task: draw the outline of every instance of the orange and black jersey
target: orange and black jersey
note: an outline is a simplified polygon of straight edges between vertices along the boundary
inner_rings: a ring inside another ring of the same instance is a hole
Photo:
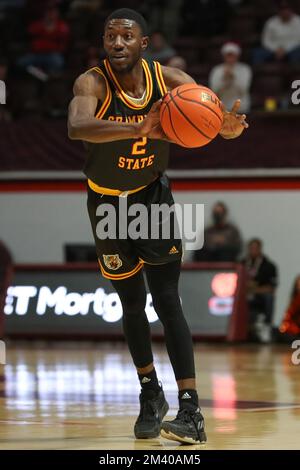
[[[85,143],[87,150],[87,160],[84,168],[84,172],[88,178],[90,186],[94,188],[101,187],[123,191],[130,190],[147,185],[167,169],[169,154],[169,145],[166,141],[150,139],[145,137],[138,139],[130,139],[101,143]],[[141,59],[146,83],[146,96],[142,105],[136,104],[122,89],[107,59],[104,59],[99,66],[92,69],[103,76],[106,84],[106,97],[103,103],[98,104],[95,115],[96,119],[104,119],[119,122],[141,122],[149,111],[153,103],[166,94],[167,90],[163,78],[160,63]]]

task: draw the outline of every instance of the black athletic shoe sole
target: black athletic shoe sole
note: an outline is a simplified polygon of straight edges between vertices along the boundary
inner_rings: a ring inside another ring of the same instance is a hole
[[[145,431],[139,431],[134,428],[134,431],[136,439],[147,439],[159,437],[161,429],[161,424],[156,423],[158,425],[149,430]],[[161,409],[159,414],[161,422],[167,413],[169,409],[169,405],[168,405],[167,401],[165,401]]]
[[[167,422],[163,423],[162,422],[161,437],[162,437],[169,440],[173,440],[186,444],[205,444],[207,440],[206,432],[202,431],[200,433],[200,440],[199,438],[195,438],[191,436],[188,436],[178,430],[174,430]]]

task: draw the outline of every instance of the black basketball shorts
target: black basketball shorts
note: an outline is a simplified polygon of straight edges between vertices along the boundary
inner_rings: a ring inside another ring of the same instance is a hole
[[[130,277],[142,269],[144,263],[155,264],[162,264],[182,259],[182,243],[175,211],[167,209],[174,207],[174,202],[167,176],[163,175],[141,190],[123,197],[99,194],[88,187],[88,211],[95,241],[98,260],[102,275],[110,280],[120,280]]]

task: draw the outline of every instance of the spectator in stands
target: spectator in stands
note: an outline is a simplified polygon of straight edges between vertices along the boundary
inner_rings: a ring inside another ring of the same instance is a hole
[[[25,69],[34,74],[35,70],[39,71],[41,68],[44,73],[55,73],[61,70],[64,65],[64,53],[66,50],[68,44],[69,34],[69,27],[65,21],[61,19],[59,10],[56,6],[51,6],[46,9],[44,16],[41,20],[30,23],[28,28],[28,32],[31,38],[31,51],[27,54],[19,59],[17,64],[20,68]]]
[[[212,213],[213,225],[206,228],[204,232],[204,247],[200,250],[194,251],[194,261],[231,262],[236,261],[237,257],[240,252],[242,243],[241,242],[241,237],[238,229],[232,224],[227,221],[228,210],[226,206],[223,202],[218,202],[213,206]]]
[[[172,57],[167,61],[166,65],[168,66],[177,68],[183,71],[186,71],[187,67],[187,64],[184,58],[180,56],[177,55]]]
[[[231,42],[227,42],[222,46],[221,51],[224,62],[221,64],[214,67],[211,71],[209,77],[209,87],[217,94],[224,104],[227,109],[231,109],[234,103],[237,99],[241,99],[240,112],[245,113],[250,111],[250,89],[252,78],[252,71],[249,65],[239,62],[239,58],[241,53],[241,49],[238,44]]]
[[[291,295],[289,307],[285,313],[284,317],[279,328],[280,333],[290,337],[293,336],[300,337],[300,274],[295,279]]]
[[[271,342],[274,301],[277,284],[277,266],[265,256],[262,249],[262,241],[256,237],[248,242],[248,251],[246,257],[243,261],[247,274],[247,297],[250,316],[250,338],[262,342]]]
[[[163,65],[171,58],[176,55],[176,51],[169,45],[163,33],[159,31],[156,31],[151,34],[150,39],[150,46],[144,54],[146,58],[161,62]]]
[[[263,29],[262,38],[262,47],[254,49],[253,60],[254,65],[258,65],[271,60],[277,60],[278,61],[287,60],[291,63],[300,63],[300,16],[295,14],[293,10],[290,2],[285,0],[279,2],[278,14],[270,18],[266,23]]]

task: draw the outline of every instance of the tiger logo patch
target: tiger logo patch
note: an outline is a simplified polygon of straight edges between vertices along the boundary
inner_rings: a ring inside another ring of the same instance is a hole
[[[118,254],[114,254],[110,255],[103,255],[103,258],[105,266],[111,270],[115,270],[119,269],[122,265],[123,264]]]

